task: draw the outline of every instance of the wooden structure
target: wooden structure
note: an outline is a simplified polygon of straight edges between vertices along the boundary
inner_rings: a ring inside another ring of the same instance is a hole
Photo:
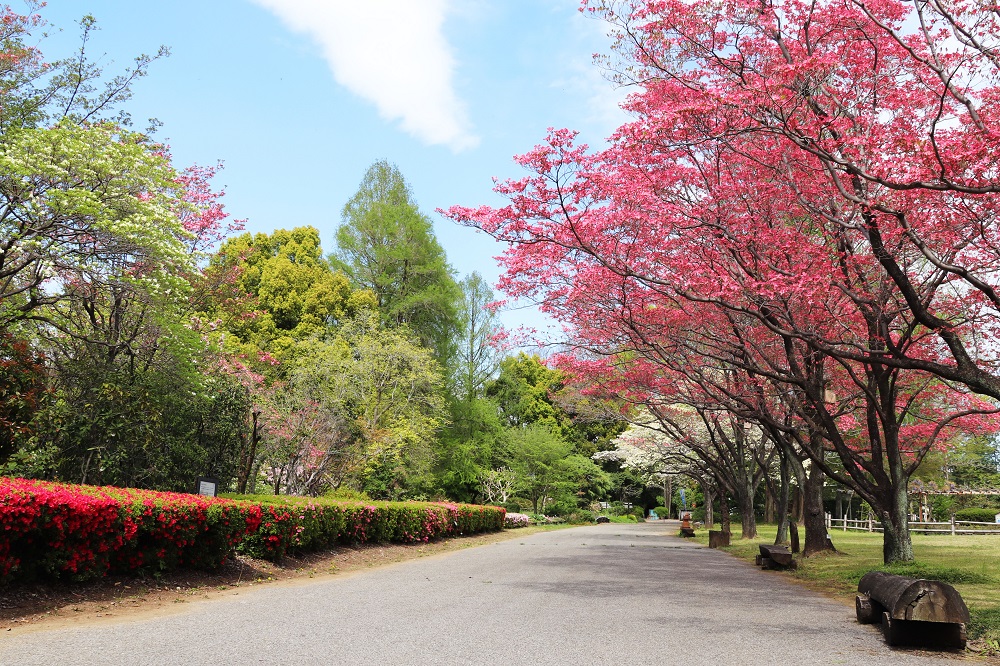
[[[891,645],[916,645],[965,648],[967,639],[966,626],[969,621],[969,612],[961,596],[952,586],[939,581],[909,578],[878,571],[866,573],[859,582],[856,600],[856,611],[858,622],[865,624],[880,623],[887,643]]]
[[[708,534],[709,536],[709,548],[715,548],[726,547],[730,545],[731,533],[727,531],[715,530],[709,530]]]
[[[797,564],[791,552],[787,547],[779,545],[771,545],[759,544],[759,553],[756,558],[756,564],[765,569],[771,569],[780,570],[797,568]]]

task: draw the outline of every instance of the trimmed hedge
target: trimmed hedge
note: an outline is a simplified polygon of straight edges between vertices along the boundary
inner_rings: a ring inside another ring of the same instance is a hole
[[[15,578],[23,580],[44,577],[67,577],[77,581],[101,577],[108,573],[153,568],[161,571],[183,566],[214,568],[222,565],[238,543],[248,534],[256,531],[261,521],[261,507],[223,499],[176,493],[75,485],[0,477],[0,583]]]
[[[977,508],[964,508],[955,511],[955,519],[959,521],[994,523],[996,514],[1000,512],[1000,510],[995,509]]]
[[[262,521],[259,530],[245,538],[238,548],[241,553],[274,561],[289,553],[309,552],[343,544],[374,542],[413,543],[462,534],[502,530],[506,511],[500,507],[426,502],[353,502],[286,496],[239,496],[243,500],[258,503],[262,510]]]
[[[307,552],[347,543],[382,542],[411,543],[456,535],[503,529],[505,510],[497,507],[436,503],[346,502],[308,498],[262,496],[233,499],[144,490],[86,486],[0,477],[0,582],[63,577],[78,581],[139,569],[162,571],[183,567],[217,568],[235,551],[276,561],[289,552]]]

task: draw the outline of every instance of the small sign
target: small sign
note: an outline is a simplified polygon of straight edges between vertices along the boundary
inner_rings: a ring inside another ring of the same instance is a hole
[[[995,515],[995,520],[997,524],[1000,524],[1000,513],[999,513]]]
[[[217,496],[218,482],[216,479],[205,477],[200,477],[197,479],[196,494],[201,495],[214,497]]]

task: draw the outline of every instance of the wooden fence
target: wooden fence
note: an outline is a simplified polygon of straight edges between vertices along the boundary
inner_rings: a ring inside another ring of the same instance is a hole
[[[909,522],[910,533],[940,533],[954,535],[965,534],[1000,535],[1000,524],[994,523],[963,521],[952,520],[948,522]],[[883,532],[881,524],[873,519],[861,520],[835,519],[826,514],[827,529],[855,530],[873,532]]]

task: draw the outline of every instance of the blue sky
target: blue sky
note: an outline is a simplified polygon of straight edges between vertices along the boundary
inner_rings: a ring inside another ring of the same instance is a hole
[[[128,64],[133,56],[168,45],[173,55],[154,64],[127,107],[140,129],[151,116],[163,122],[159,137],[169,142],[178,165],[226,163],[216,182],[226,187],[226,208],[255,232],[310,224],[320,230],[325,250],[331,250],[342,207],[355,192],[368,165],[383,158],[399,165],[421,209],[434,220],[435,232],[459,278],[476,269],[492,282],[499,274],[493,257],[504,249],[490,238],[444,220],[433,211],[454,204],[473,205],[501,203],[492,190],[492,179],[523,175],[511,158],[541,142],[548,126],[577,128],[586,142],[596,147],[626,118],[617,106],[623,97],[592,62],[592,54],[609,50],[605,24],[578,13],[578,0],[351,0],[53,0],[41,12],[51,36],[39,44],[48,60],[68,54],[78,43],[77,19],[89,12],[99,23],[89,51],[111,72]],[[527,310],[504,313],[505,324],[540,326],[541,319]]]

